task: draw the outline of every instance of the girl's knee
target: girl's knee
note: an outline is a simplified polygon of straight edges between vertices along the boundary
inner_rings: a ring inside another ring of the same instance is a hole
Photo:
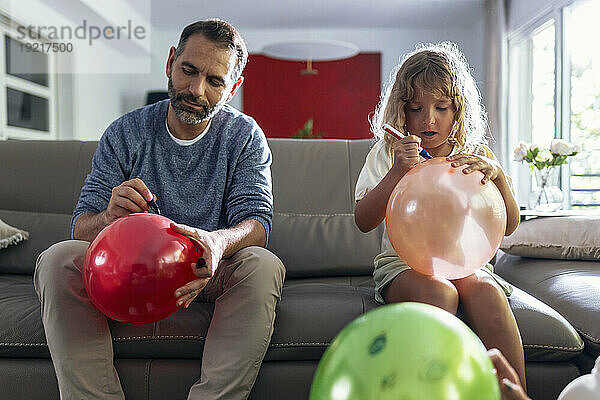
[[[407,271],[402,273],[390,284],[385,293],[386,302],[395,302],[412,301],[424,303],[436,306],[445,310],[453,314],[457,311],[459,300],[459,295],[457,290],[451,282],[442,278],[424,276],[413,271]]]
[[[473,281],[471,284],[466,287],[466,292],[464,296],[474,299],[484,304],[493,305],[495,304],[503,306],[504,304],[508,305],[507,300],[503,290],[491,277],[485,277]]]
[[[434,279],[434,285],[433,289],[431,293],[433,304],[454,314],[456,313],[458,306],[459,300],[459,296],[458,292],[456,288],[451,282],[444,279]]]

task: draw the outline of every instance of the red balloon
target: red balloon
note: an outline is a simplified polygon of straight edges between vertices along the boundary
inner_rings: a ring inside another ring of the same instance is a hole
[[[478,171],[468,174],[462,172],[465,166],[455,168],[444,158],[438,157],[419,164],[408,172],[398,183],[388,201],[386,212],[386,226],[389,239],[397,254],[412,268],[420,273],[454,279],[466,277],[492,259],[499,247],[506,229],[506,211],[503,197],[493,182],[481,183],[484,174]]]
[[[133,324],[144,324],[158,321],[174,313],[178,308],[174,294],[176,289],[197,278],[193,273],[191,265],[201,257],[191,239],[175,232],[170,228],[171,220],[159,215],[147,213],[136,213],[118,219],[100,232],[88,248],[85,258],[83,274],[86,290],[93,304],[108,317],[118,321]]]

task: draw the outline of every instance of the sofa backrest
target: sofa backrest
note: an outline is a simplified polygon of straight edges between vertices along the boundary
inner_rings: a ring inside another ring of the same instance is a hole
[[[268,139],[273,156],[272,168],[274,203],[275,210],[272,233],[268,247],[281,258],[286,266],[288,277],[303,277],[372,274],[373,258],[380,249],[382,226],[366,234],[360,232],[354,222],[354,189],[358,176],[373,140],[288,139]]]
[[[37,256],[51,244],[70,238],[70,229],[71,213],[77,201],[83,182],[91,167],[91,159],[97,145],[97,142],[65,141],[25,141],[9,140],[0,142],[0,219],[6,223],[30,232],[29,240],[0,249],[0,272],[32,274]]]
[[[361,233],[354,224],[354,186],[372,140],[336,140],[268,139],[274,157],[272,168],[275,211],[272,233],[268,247],[280,257],[286,265],[288,277],[340,276],[370,274],[372,270],[372,259],[379,250],[382,226],[367,234]],[[98,142],[64,141],[10,141],[0,141],[0,163],[2,167],[0,190],[0,219],[9,224],[30,232],[30,240],[0,250],[0,272],[32,274],[37,254],[55,242],[69,238],[71,213],[76,203],[84,181],[91,168],[91,160]]]

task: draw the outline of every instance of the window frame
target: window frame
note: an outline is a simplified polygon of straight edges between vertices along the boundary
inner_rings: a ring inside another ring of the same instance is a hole
[[[531,142],[532,123],[531,116],[532,95],[531,91],[532,81],[533,61],[531,43],[534,35],[553,22],[555,31],[554,60],[555,64],[554,85],[554,137],[570,141],[571,133],[571,126],[570,115],[571,111],[570,96],[565,94],[569,94],[571,90],[570,84],[570,69],[568,45],[566,38],[565,22],[570,6],[576,4],[575,0],[558,2],[527,24],[508,34],[508,92],[505,100],[507,104],[505,117],[507,122],[504,137],[506,137],[503,161],[514,181],[518,196],[518,204],[527,205],[527,196],[531,191],[532,181],[531,174],[513,160],[513,150],[519,141]],[[563,209],[571,209],[570,171],[569,164],[561,165],[560,184],[563,194]],[[527,71],[525,74],[516,71]]]
[[[13,139],[54,140],[58,139],[57,96],[56,54],[51,51],[46,52],[48,59],[48,87],[8,74],[6,68],[6,58],[5,35],[16,41],[23,43],[23,40],[18,39],[17,31],[13,28],[4,24],[0,24],[0,34],[2,41],[0,48],[0,140]],[[9,88],[47,99],[48,101],[48,131],[43,131],[32,129],[12,126],[8,125],[7,100],[7,88]],[[47,40],[36,40],[28,38],[27,43],[52,43]]]

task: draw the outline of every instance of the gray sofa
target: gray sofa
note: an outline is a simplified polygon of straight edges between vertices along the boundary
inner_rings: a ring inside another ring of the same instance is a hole
[[[600,257],[594,259],[571,259],[523,256],[511,254],[506,254],[500,251],[497,258],[495,269],[498,274],[519,288],[533,295],[556,310],[569,321],[579,334],[585,344],[584,351],[575,360],[582,374],[590,373],[596,358],[600,357]],[[568,224],[568,217],[556,217],[564,220],[561,225]],[[521,224],[533,223],[535,221],[526,221]],[[600,223],[600,218],[596,217],[597,222]]]
[[[377,306],[373,299],[372,258],[380,249],[381,227],[368,234],[361,234],[353,223],[354,184],[372,141],[271,139],[269,143],[273,153],[273,181],[275,201],[275,215],[269,248],[282,259],[287,269],[286,282],[278,308],[273,338],[250,399],[307,399],[313,374],[324,351],[336,334],[353,319]],[[1,141],[0,146],[0,161],[2,165],[2,183],[0,187],[0,220],[30,232],[30,239],[0,251],[0,397],[6,400],[29,399],[58,399],[58,390],[40,316],[39,303],[32,285],[32,273],[37,255],[51,244],[68,238],[71,213],[90,165],[96,143],[72,141]],[[128,399],[185,399],[189,388],[199,377],[204,337],[212,312],[212,305],[195,302],[189,309],[180,310],[170,317],[155,324],[135,326],[110,321],[116,356],[115,363]],[[522,334],[525,349],[527,374],[530,395],[535,399],[554,399],[566,384],[581,373],[575,363],[584,347],[583,339],[555,309],[517,288],[509,300]]]

